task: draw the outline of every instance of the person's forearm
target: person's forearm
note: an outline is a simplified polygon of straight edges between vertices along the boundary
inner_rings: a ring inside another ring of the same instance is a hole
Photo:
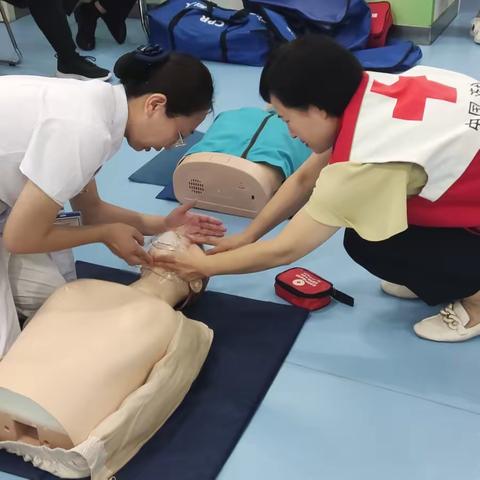
[[[205,257],[205,263],[202,269],[203,273],[207,276],[241,273],[251,273],[272,268],[289,263],[295,260],[295,255],[290,248],[279,245],[275,238],[271,240],[261,241],[244,246],[238,249]]]
[[[244,233],[251,241],[255,241],[285,220],[294,215],[306,202],[311,194],[311,190],[306,191],[302,191],[300,182],[293,177],[289,177],[282,185],[277,192],[245,230]]]
[[[255,242],[236,249],[210,256],[203,256],[198,271],[207,276],[238,273],[249,273],[289,264],[306,255],[329,239],[338,229],[338,227],[328,226],[315,221],[307,213],[302,210],[294,216],[292,220],[278,236],[268,240]]]
[[[101,225],[76,227],[69,227],[53,226],[43,233],[38,235],[26,234],[20,238],[16,238],[7,229],[4,233],[4,241],[6,249],[12,253],[18,254],[41,253],[57,251],[92,243],[103,242],[105,237],[105,233],[110,225],[103,224]]]
[[[134,227],[145,235],[154,235],[162,232],[166,229],[162,221],[165,217],[144,214],[101,201],[95,208],[82,212],[82,220],[85,225],[94,225],[108,223],[124,223]]]
[[[311,195],[317,179],[323,167],[327,164],[330,157],[330,150],[320,154],[312,154],[296,172],[286,180],[272,198],[242,234],[247,237],[250,242],[255,241],[282,222],[296,214],[305,204]]]

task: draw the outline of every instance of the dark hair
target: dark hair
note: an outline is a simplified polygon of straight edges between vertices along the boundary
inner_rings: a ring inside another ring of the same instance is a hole
[[[359,85],[363,74],[363,68],[353,54],[326,36],[309,34],[284,45],[275,50],[262,71],[260,82],[260,94],[265,101],[269,102],[272,95],[279,99],[285,107],[305,110],[310,106],[315,106],[333,116],[341,116]]]
[[[207,111],[212,109],[213,90],[213,83],[211,75],[206,66],[199,60],[189,55],[174,52],[166,53],[159,49],[155,55],[143,55],[141,47],[135,51],[125,54],[116,61],[114,68],[114,72],[124,86],[128,98],[133,98],[152,93],[163,93],[168,99],[166,110],[167,116],[188,116],[201,111]]]

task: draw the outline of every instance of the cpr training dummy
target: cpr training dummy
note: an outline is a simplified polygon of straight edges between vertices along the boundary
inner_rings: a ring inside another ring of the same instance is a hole
[[[205,324],[187,318],[172,307],[183,306],[204,290],[205,283],[200,280],[187,283],[172,273],[157,267],[149,269],[145,267],[139,280],[128,286],[100,280],[80,280],[69,283],[56,290],[31,320],[0,364],[0,447],[22,456],[27,461],[62,478],[82,478],[91,475],[92,480],[108,479],[135,455],[143,444],[161,427],[183,399],[203,365],[211,344],[213,333]],[[170,231],[153,238],[149,253],[154,257],[162,250],[181,250],[190,245],[190,241],[179,233]]]

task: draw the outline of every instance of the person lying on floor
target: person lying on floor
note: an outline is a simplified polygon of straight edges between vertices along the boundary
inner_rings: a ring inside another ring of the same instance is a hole
[[[417,296],[429,305],[442,305],[441,312],[414,325],[415,334],[430,340],[453,342],[466,340],[480,334],[480,124],[478,105],[480,81],[459,73],[420,65],[400,75],[364,71],[354,55],[327,37],[308,35],[280,47],[264,68],[259,89],[264,100],[270,102],[289,127],[291,135],[299,138],[315,152],[282,186],[245,232],[220,242],[212,256],[194,250],[164,257],[162,266],[173,269],[186,279],[223,274],[255,272],[296,261],[324,243],[341,227],[345,227],[344,247],[353,260],[384,281],[381,287],[388,293],[404,297]],[[297,211],[292,220],[276,238],[255,242],[264,234]]]
[[[144,396],[151,393],[149,402],[156,403],[155,418],[141,419],[141,410],[146,405],[137,402],[137,406],[123,411],[122,415],[134,417],[141,430],[131,433],[123,423],[119,427],[123,445],[147,440],[166,420],[181,401],[199,372],[211,345],[212,331],[202,323],[188,319],[173,307],[182,308],[203,293],[207,280],[184,281],[176,275],[161,268],[144,266],[140,279],[128,286],[116,283],[91,279],[77,280],[58,288],[29,322],[0,364],[0,420],[7,428],[0,428],[0,440],[19,440],[34,445],[43,445],[68,449],[83,443],[111,415],[119,409],[129,395],[142,387]],[[148,253],[155,258],[162,249],[174,250],[201,249],[178,231],[169,231],[154,238]],[[164,375],[162,391],[154,391],[150,379],[157,379]]]

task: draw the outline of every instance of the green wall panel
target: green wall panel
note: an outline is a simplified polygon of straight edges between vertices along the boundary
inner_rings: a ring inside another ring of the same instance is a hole
[[[394,24],[398,25],[407,26],[430,27],[433,22],[433,15],[435,0],[389,0],[392,7],[393,16],[394,20]]]

